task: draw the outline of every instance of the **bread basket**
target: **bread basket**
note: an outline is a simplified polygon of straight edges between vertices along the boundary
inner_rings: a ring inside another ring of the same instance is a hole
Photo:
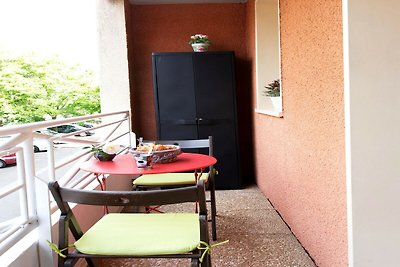
[[[152,151],[151,146],[145,147],[148,145],[143,145],[145,146],[140,146],[131,150],[131,153],[136,156],[137,155],[145,155],[149,154],[149,153],[153,155],[152,160],[153,163],[167,163],[176,161],[179,154],[181,154],[181,150],[179,146],[173,145],[164,145],[160,146],[164,149],[160,150],[156,147],[160,145],[154,145],[154,149]]]

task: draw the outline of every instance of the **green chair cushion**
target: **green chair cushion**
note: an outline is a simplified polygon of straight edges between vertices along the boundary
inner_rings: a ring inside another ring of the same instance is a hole
[[[170,185],[190,185],[195,184],[195,177],[193,173],[167,173],[163,174],[153,174],[143,175],[134,180],[133,184],[137,186],[147,186]],[[200,178],[206,182],[207,182],[210,173],[203,173]]]
[[[74,244],[77,250],[83,253],[94,255],[127,255],[134,256],[155,255],[178,254],[187,253],[194,250],[200,243],[200,230],[199,215],[194,213],[164,214],[128,214],[112,213],[105,216],[101,219],[93,226]]]

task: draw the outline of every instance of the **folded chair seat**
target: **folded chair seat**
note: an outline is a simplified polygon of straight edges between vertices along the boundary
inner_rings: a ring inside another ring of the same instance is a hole
[[[150,174],[141,176],[134,180],[133,184],[136,186],[158,186],[162,185],[165,186],[192,185],[196,184],[194,173],[167,173],[163,174]],[[204,173],[200,175],[200,179],[205,181],[206,184],[209,177],[209,173]]]
[[[82,253],[96,255],[129,255],[134,256],[157,255],[180,254],[188,253],[196,249],[200,242],[200,233],[199,214],[194,214],[183,213],[179,214],[110,214],[106,215],[93,226],[74,244],[76,249]]]

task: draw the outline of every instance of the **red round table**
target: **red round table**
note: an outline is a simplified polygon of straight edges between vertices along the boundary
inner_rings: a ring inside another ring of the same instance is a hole
[[[151,168],[139,168],[136,166],[136,162],[132,154],[117,155],[113,161],[103,162],[93,159],[87,161],[80,165],[80,169],[89,172],[97,174],[129,175],[155,174],[164,173],[179,172],[201,170],[215,164],[217,161],[214,157],[206,155],[193,153],[183,153],[177,156],[176,162],[154,164]]]
[[[202,174],[203,169],[215,164],[217,161],[214,157],[202,154],[188,153],[183,153],[178,156],[176,161],[168,163],[163,163],[155,164],[150,168],[138,168],[135,160],[132,154],[117,155],[112,161],[99,161],[96,159],[91,159],[81,164],[79,169],[89,172],[94,173],[99,183],[102,190],[106,190],[106,183],[105,174],[116,175],[138,175],[151,174],[168,173],[190,171],[194,171],[194,179],[197,181]],[[98,175],[104,175],[101,182]],[[108,213],[108,208],[105,206],[105,213]],[[158,212],[157,207],[151,209]]]

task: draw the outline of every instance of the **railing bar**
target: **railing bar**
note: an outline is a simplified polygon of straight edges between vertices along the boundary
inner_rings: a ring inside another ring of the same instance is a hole
[[[50,138],[51,140],[55,140],[71,142],[76,143],[95,144],[99,143],[99,142],[87,140],[71,139],[67,137],[72,136],[78,133],[87,132],[85,131],[100,129],[100,128],[104,128],[111,125],[119,123],[120,124],[116,127],[118,128],[122,123],[123,122],[127,120],[125,116],[125,118],[117,121],[112,122],[105,124],[100,125],[95,127],[82,130],[71,133],[59,135],[53,136],[55,137]]]
[[[90,128],[86,128],[88,129],[84,129],[69,133],[63,134],[59,137],[64,137],[77,136],[75,135],[80,134],[86,132],[90,130]]]
[[[2,188],[4,189],[1,191],[0,192],[0,199],[11,194],[20,189],[24,187],[24,184],[17,183],[15,184],[11,184]]]
[[[37,223],[37,219],[33,219],[29,220],[19,221],[20,222],[14,224],[16,225],[12,227],[8,230],[0,235],[0,244],[6,239],[12,235],[13,234],[20,229],[24,228],[29,224],[33,222]]]
[[[73,157],[67,160],[63,161],[54,167],[56,170],[67,165],[68,164],[82,157],[91,153],[90,151],[86,151],[84,152],[80,152]],[[40,175],[46,172],[46,171],[47,170],[43,169],[37,173]]]
[[[94,128],[90,128],[88,129],[94,130],[107,127],[108,126],[115,124],[120,123],[127,120],[127,117],[124,118],[119,120],[104,124],[102,124],[98,126],[92,127]]]
[[[67,165],[85,156],[87,156],[85,161],[91,157],[93,153],[89,151],[85,150],[84,152],[80,152],[76,154],[76,155],[72,157],[68,160],[66,160],[59,164],[55,166],[55,169],[58,169]]]
[[[89,185],[91,183],[95,180],[96,180],[96,178],[94,175],[91,179],[87,179],[87,181],[78,187],[75,188],[78,189],[82,189]]]
[[[20,220],[21,221],[20,217],[15,217],[17,218],[14,218],[4,221],[0,223],[0,237],[2,233],[6,233],[11,227],[17,223],[19,224]]]
[[[125,135],[129,135],[130,132],[128,131],[124,133],[123,133],[120,135],[114,138],[109,140],[103,141],[99,144],[99,146],[103,145],[107,142],[106,141],[110,142],[112,142],[120,138]],[[123,148],[122,152],[124,150]],[[119,152],[118,154],[120,154]]]
[[[118,128],[122,125],[123,121],[122,121],[118,123],[119,124],[115,126],[109,133],[102,141],[102,143],[107,141]]]
[[[75,161],[81,157],[85,155],[83,154],[84,155],[76,156],[75,156],[56,165],[54,168],[57,170],[63,167],[64,167],[69,164]]]
[[[86,175],[85,176],[85,177],[75,182],[70,184],[70,188],[82,189],[84,188],[96,179],[97,178],[93,175],[91,178],[87,179],[87,178],[93,174],[90,173]],[[78,185],[81,183],[83,183],[82,185]]]
[[[14,151],[14,147],[15,147],[29,137],[29,134],[25,133],[17,133],[12,136],[7,140],[4,143],[0,144],[0,150],[9,150]]]
[[[62,177],[59,180],[60,187],[61,186],[67,186],[71,180],[75,177],[76,174],[80,172],[80,170],[78,166],[75,166]]]
[[[118,153],[121,154],[128,154],[129,152],[130,147],[125,147]],[[121,153],[124,152],[125,151],[125,153]]]
[[[61,136],[55,136],[54,138],[50,138],[51,141],[60,142],[64,142],[80,144],[84,144],[91,145],[99,143],[97,142],[99,141],[84,140],[73,138],[68,138],[63,135]]]
[[[42,182],[46,184],[48,184],[50,181],[49,182],[48,178],[44,178],[37,175],[35,175],[34,178],[37,179]]]
[[[82,156],[81,158],[78,162],[71,167],[70,171],[67,172],[63,177],[59,179],[59,182],[61,186],[64,186],[70,182],[79,171],[79,164],[88,160],[92,155],[90,154],[85,156]]]
[[[73,188],[78,184],[84,180],[92,174],[90,173],[88,173],[79,178],[75,180],[74,181],[74,182],[66,184],[71,188]]]
[[[56,166],[55,165],[55,169],[57,169],[64,166],[73,161],[86,154],[90,153],[90,151],[85,152],[87,153],[77,154],[77,156],[73,158],[70,158],[70,160],[69,160],[60,164]],[[125,135],[127,135],[131,132],[128,131],[126,132],[121,134],[112,139],[108,140],[110,142],[112,142],[120,138]],[[91,142],[91,144],[96,144],[100,146],[103,145],[106,141],[101,141],[99,142]],[[83,141],[79,143],[83,143],[88,144],[87,142]],[[107,140],[106,138],[105,140]]]
[[[23,228],[21,224],[17,224],[19,225],[16,225],[11,228],[5,232],[0,235],[0,243],[1,243],[17,231]]]
[[[123,133],[118,136],[117,136],[114,138],[110,140],[112,142],[124,136],[125,135],[129,135],[130,132],[128,131],[124,133]]]
[[[122,114],[128,115],[130,111],[118,111],[120,112],[116,112],[94,115],[90,115],[70,118],[41,122],[27,123],[29,124],[2,127],[2,129],[0,129],[0,135],[6,135],[15,134],[15,132],[22,132],[31,131],[35,129],[40,129],[64,124],[69,123],[84,121],[99,118],[111,116]]]
[[[0,255],[2,255],[18,241],[27,234],[35,228],[35,226],[37,223],[35,224],[30,224],[23,228],[19,228],[16,232],[13,233],[15,234],[12,239],[11,237],[10,239],[0,243]]]
[[[118,124],[113,130],[104,140],[106,140],[114,133],[116,129],[122,125],[122,122],[126,121],[128,117],[125,117],[125,118],[109,123],[95,127],[82,130],[67,134],[58,135],[51,137],[47,136],[46,138],[44,134],[34,132],[32,133],[34,137],[46,139],[53,141],[57,140],[76,143],[91,144],[96,144],[100,142],[98,142],[87,140],[72,139],[67,137],[77,134],[82,133],[91,129],[91,130],[103,128],[114,124]],[[10,147],[14,146],[24,139],[25,134],[18,134],[0,146],[0,150],[4,150],[4,147]]]

